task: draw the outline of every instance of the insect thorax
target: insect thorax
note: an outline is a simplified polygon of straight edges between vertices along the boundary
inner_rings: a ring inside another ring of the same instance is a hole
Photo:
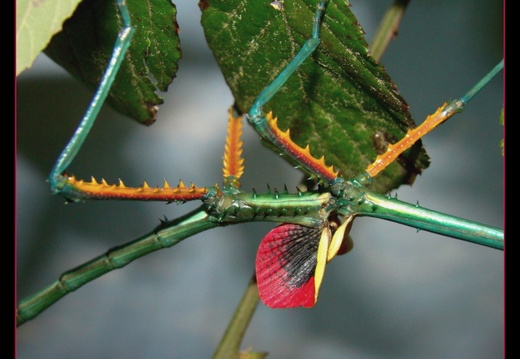
[[[291,194],[286,192],[282,193],[275,192],[262,194],[252,193],[248,193],[231,189],[222,191],[219,195],[207,198],[205,202],[211,215],[220,222],[229,223],[251,221],[263,221],[295,223],[313,227],[321,227],[327,219],[330,212],[330,205],[332,197],[330,193],[299,192]]]

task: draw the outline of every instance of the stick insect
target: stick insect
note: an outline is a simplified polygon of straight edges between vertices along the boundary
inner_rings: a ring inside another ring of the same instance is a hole
[[[202,182],[198,181],[196,181],[200,183]],[[88,259],[87,257],[86,259]],[[264,233],[265,233],[265,232],[264,231]],[[202,252],[202,249],[201,250]],[[95,254],[95,253],[94,252],[94,254]],[[59,269],[58,268],[58,270],[59,270]]]

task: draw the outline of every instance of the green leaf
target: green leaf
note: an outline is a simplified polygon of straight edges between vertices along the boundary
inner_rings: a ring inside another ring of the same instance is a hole
[[[301,146],[310,144],[311,152],[318,158],[324,155],[328,164],[332,164],[347,179],[363,172],[388,142],[395,142],[404,136],[407,130],[415,125],[408,110],[408,106],[383,68],[370,55],[363,31],[346,3],[333,0],[328,6],[321,30],[321,42],[317,50],[291,77],[286,84],[265,107],[265,111],[273,111],[282,130],[290,128],[293,140]],[[267,86],[297,53],[306,39],[310,37],[313,17],[317,6],[317,0],[284,0],[281,11],[265,1],[231,0],[208,0],[201,3],[203,25],[208,43],[214,54],[235,98],[235,107],[241,113],[247,112],[258,94]],[[371,186],[373,190],[383,193],[395,188],[401,184],[413,182],[415,176],[428,166],[429,160],[420,142],[375,178]]]
[[[178,62],[181,56],[175,6],[168,0],[127,0],[132,24],[136,29],[131,45],[113,85],[107,101],[114,109],[148,126],[155,121],[158,107],[163,101],[156,91],[166,91],[178,68]],[[93,89],[97,86],[110,58],[117,34],[123,26],[115,0],[84,0],[78,7],[72,18],[65,22],[62,32],[54,36],[45,53],[72,74]]]
[[[78,4],[82,0],[16,0],[16,75],[18,76],[21,72],[30,67],[38,55],[48,44],[52,36],[61,30],[64,20],[71,16]]]

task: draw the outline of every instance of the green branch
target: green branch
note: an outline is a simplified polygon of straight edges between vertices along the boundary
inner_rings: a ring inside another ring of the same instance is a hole
[[[370,46],[372,57],[379,61],[391,40],[396,37],[402,17],[410,0],[395,0],[383,18],[378,28]]]
[[[267,353],[259,352],[253,352],[247,351],[239,353],[241,343],[259,301],[258,291],[255,276],[253,276],[247,287],[235,312],[213,356],[213,359],[222,359],[239,358],[243,359],[264,358]]]

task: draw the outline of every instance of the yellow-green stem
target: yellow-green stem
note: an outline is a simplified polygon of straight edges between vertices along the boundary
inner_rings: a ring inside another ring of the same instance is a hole
[[[370,46],[372,57],[379,61],[386,49],[389,43],[397,34],[402,17],[410,0],[394,0],[393,4],[388,10],[382,20],[378,28]]]
[[[267,353],[251,352],[247,352],[239,353],[241,343],[259,301],[258,291],[255,277],[253,276],[247,287],[235,312],[213,356],[213,359],[235,359],[264,358]]]

